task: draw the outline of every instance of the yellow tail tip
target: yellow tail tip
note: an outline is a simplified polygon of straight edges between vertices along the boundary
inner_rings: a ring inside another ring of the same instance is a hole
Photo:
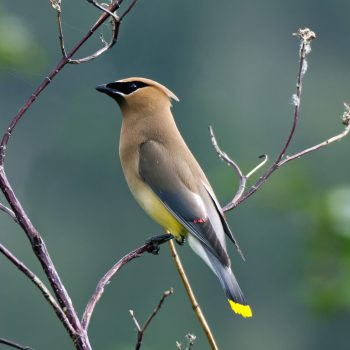
[[[230,305],[232,309],[235,313],[240,315],[245,318],[249,318],[253,316],[252,311],[249,305],[243,305],[235,302],[229,299],[228,300]]]

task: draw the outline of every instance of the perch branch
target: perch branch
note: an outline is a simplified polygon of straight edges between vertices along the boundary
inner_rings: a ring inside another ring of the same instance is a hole
[[[208,324],[198,303],[192,289],[188,279],[181,261],[178,255],[173,241],[171,240],[169,243],[169,248],[178,272],[185,289],[188,296],[193,309],[204,332],[207,338],[209,344],[212,350],[219,350],[217,345],[213,334]]]
[[[152,321],[159,311],[165,301],[166,298],[173,294],[173,290],[171,287],[170,289],[165,291],[161,299],[156,307],[148,318],[143,326],[141,327],[134,314],[134,310],[129,310],[129,312],[137,330],[137,342],[135,348],[135,350],[139,350],[141,347],[144,335],[148,327]]]
[[[0,344],[3,344],[16,349],[23,350],[35,350],[31,348],[31,347],[19,345],[19,344],[9,340],[2,338],[0,338]]]
[[[159,249],[158,246],[164,243],[173,237],[171,235],[161,235],[153,238],[148,241],[140,247],[130,252],[117,262],[101,279],[98,284],[85,309],[81,322],[83,330],[87,331],[88,329],[92,314],[95,308],[103,293],[105,288],[110,282],[113,276],[126,264],[136,258],[139,257],[146,252],[157,254]]]
[[[46,300],[47,300],[54,310],[56,314],[63,324],[71,336],[76,336],[76,332],[72,327],[67,317],[60,307],[57,302],[43,282],[39,278],[22,262],[17,258],[6,248],[0,243],[0,253],[4,255],[11,263],[17,267],[17,269],[24,273],[39,289],[43,295]]]
[[[19,223],[25,232],[32,246],[33,251],[41,264],[46,275],[51,285],[61,309],[65,312],[70,324],[78,335],[72,339],[77,349],[86,350],[91,349],[88,338],[86,333],[82,331],[81,325],[71,300],[59,276],[47,250],[44,241],[36,229],[31,222],[14,192],[7,178],[4,167],[7,145],[16,127],[27,111],[56,76],[69,62],[76,53],[82,46],[107,19],[110,15],[104,12],[83,38],[63,57],[51,72],[39,85],[18,112],[12,119],[7,128],[0,142],[0,187],[5,196]],[[107,9],[113,13],[118,8],[123,0],[113,0]],[[53,7],[60,10],[61,0],[50,0]]]

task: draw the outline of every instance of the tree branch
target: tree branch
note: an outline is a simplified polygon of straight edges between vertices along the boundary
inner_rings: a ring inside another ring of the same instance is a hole
[[[246,188],[246,183],[249,177],[266,164],[268,160],[268,155],[263,155],[259,156],[260,159],[264,158],[259,164],[246,175],[244,175],[238,164],[231,159],[224,151],[222,151],[217,142],[212,126],[209,126],[209,130],[212,144],[219,158],[228,164],[234,171],[238,175],[239,179],[239,187],[232,201],[228,205],[223,208],[223,211],[227,211],[232,203],[236,203],[243,195]]]
[[[143,326],[144,327],[141,327],[134,314],[134,310],[129,310],[129,312],[136,327],[137,331],[137,344],[136,342],[135,350],[139,350],[141,347],[144,335],[148,327],[161,308],[166,298],[173,294],[173,290],[171,287],[170,289],[165,291],[161,299],[156,307],[148,318]]]
[[[14,213],[11,209],[0,203],[0,210],[4,212],[10,216],[17,224],[18,222],[18,221]]]
[[[26,277],[27,277],[37,286],[44,297],[49,303],[52,307],[71,337],[76,337],[76,332],[72,327],[66,315],[62,310],[48,289],[42,281],[22,262],[11,253],[7,248],[0,244],[0,253],[4,255],[11,263],[17,267],[17,269],[24,273]]]
[[[9,340],[2,338],[0,338],[0,344],[3,344],[16,349],[23,350],[35,350],[31,348],[30,347],[26,346],[19,345],[19,344]]]
[[[16,127],[26,112],[56,76],[70,61],[75,54],[83,45],[107,19],[111,15],[105,11],[82,39],[67,53],[64,48],[63,35],[62,27],[60,27],[60,39],[63,56],[57,65],[39,85],[18,112],[12,119],[2,137],[0,144],[0,187],[21,227],[25,232],[31,244],[33,251],[41,264],[46,275],[53,289],[61,309],[65,312],[70,324],[78,335],[72,339],[77,349],[88,350],[91,348],[87,334],[82,330],[80,321],[73,306],[72,302],[61,280],[47,250],[44,242],[38,231],[31,222],[14,192],[7,178],[4,167],[7,147],[9,141]],[[113,0],[107,10],[112,13],[118,8],[123,1]],[[52,5],[57,11],[61,11],[61,0],[50,0]],[[61,14],[58,14],[59,25],[61,26]],[[132,9],[131,4],[126,11],[130,11]],[[133,7],[135,2],[132,2]]]
[[[171,240],[169,243],[169,248],[178,272],[187,294],[193,309],[202,328],[207,338],[209,344],[212,350],[219,350],[217,345],[213,334],[209,326],[199,305],[194,294],[187,276],[185,272],[184,268],[177,252],[173,241]]]
[[[109,284],[113,276],[125,265],[129,262],[138,257],[142,255],[146,252],[156,254],[158,254],[159,249],[159,245],[164,243],[174,236],[167,234],[169,235],[162,235],[154,237],[149,240],[142,246],[130,252],[121,259],[102,277],[97,286],[95,291],[88,302],[81,320],[82,329],[87,332],[91,318],[93,312],[104,291],[105,287]]]
[[[233,209],[243,202],[258,190],[275,171],[285,164],[295,159],[301,158],[303,156],[326,146],[347,136],[350,131],[349,121],[350,119],[350,109],[348,105],[344,103],[345,111],[343,115],[342,121],[346,128],[340,133],[316,145],[299,152],[291,156],[286,156],[286,152],[292,140],[299,120],[301,97],[303,79],[308,68],[306,57],[311,51],[311,41],[316,38],[315,33],[306,27],[293,34],[300,37],[299,65],[297,77],[296,91],[292,98],[294,106],[294,113],[292,125],[286,140],[280,152],[273,163],[261,177],[256,182],[256,183],[247,190],[245,190],[247,178],[263,166],[267,161],[267,156],[263,156],[265,160],[245,176],[236,163],[224,152],[219,148],[211,127],[210,128],[210,135],[213,146],[219,157],[234,169],[239,178],[240,184],[236,194],[230,202],[221,209],[225,212]]]

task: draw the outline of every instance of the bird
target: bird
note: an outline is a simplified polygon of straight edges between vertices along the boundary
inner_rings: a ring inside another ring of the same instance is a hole
[[[151,218],[162,226],[164,230],[172,235],[179,244],[183,244],[186,239],[195,253],[201,257],[217,277],[225,293],[232,310],[243,317],[248,318],[252,316],[251,306],[247,302],[231,269],[231,263],[227,250],[225,236],[234,244],[244,260],[243,254],[228,224],[220,205],[208,180],[202,169],[186,144],[177,127],[171,110],[172,106],[172,100],[179,101],[176,95],[163,85],[150,79],[138,77],[132,77],[96,86],[97,91],[104,93],[113,98],[119,105],[122,115],[122,123],[119,144],[119,155],[126,181],[131,192],[138,203]]]

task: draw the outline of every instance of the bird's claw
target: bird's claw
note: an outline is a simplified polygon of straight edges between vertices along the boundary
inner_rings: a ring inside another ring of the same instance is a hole
[[[148,246],[148,252],[153,254],[158,256],[160,248],[160,245],[165,243],[171,239],[172,239],[175,237],[171,234],[164,234],[160,235],[154,236],[150,238],[145,242]]]

